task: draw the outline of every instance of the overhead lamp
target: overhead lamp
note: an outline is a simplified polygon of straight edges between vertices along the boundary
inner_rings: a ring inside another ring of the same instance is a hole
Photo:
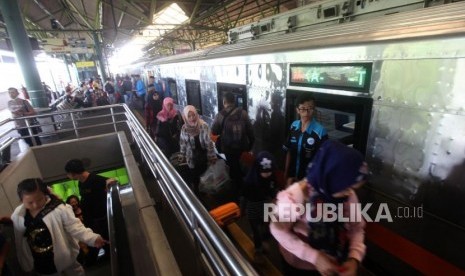
[[[50,19],[51,24],[51,28],[55,30],[59,28],[59,25],[57,20],[55,19]]]

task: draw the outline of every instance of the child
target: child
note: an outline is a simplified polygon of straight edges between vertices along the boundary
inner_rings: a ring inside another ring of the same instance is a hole
[[[244,180],[244,185],[243,194],[246,201],[246,214],[252,229],[255,251],[258,255],[263,252],[262,241],[263,238],[260,229],[264,224],[264,204],[276,196],[276,178],[274,173],[275,169],[275,164],[273,156],[268,151],[261,151],[257,156],[253,164]]]
[[[82,210],[80,206],[80,202],[79,198],[75,195],[72,195],[67,198],[66,203],[70,205],[71,206],[76,217],[82,222],[83,222],[83,217]]]
[[[77,240],[81,241],[91,246],[101,247],[107,242],[98,235],[94,233],[89,229],[85,227],[79,219],[75,217],[71,207],[60,200],[49,191],[46,184],[39,179],[27,179],[18,184],[17,192],[22,204],[16,208],[11,218],[14,226],[16,248],[19,262],[23,270],[27,272],[34,270],[36,273],[44,275],[59,275],[63,272],[70,275],[85,275],[83,267],[78,263],[76,259],[79,252],[79,248]]]
[[[364,233],[365,222],[358,216],[356,220],[344,223],[337,220],[332,222],[315,219],[308,221],[308,217],[317,218],[319,217],[314,213],[320,203],[330,203],[336,206],[342,206],[345,217],[350,217],[350,205],[360,202],[353,190],[361,186],[365,181],[368,169],[363,157],[359,152],[336,141],[328,140],[322,144],[313,161],[309,165],[306,178],[292,185],[278,194],[276,210],[278,221],[270,223],[270,229],[272,234],[280,244],[280,250],[284,260],[283,265],[285,275],[315,275],[316,271],[324,275],[331,275],[339,273],[343,275],[356,275],[359,264],[365,254]],[[303,203],[310,203],[311,209],[311,216],[307,214],[299,215],[296,208]]]
[[[66,203],[70,205],[71,206],[76,217],[77,218],[82,222],[84,221],[82,211],[80,206],[80,202],[79,198],[75,195],[71,195],[66,199]],[[84,243],[82,242],[78,242],[80,250],[79,253],[77,257],[78,262],[84,265],[85,265],[85,261],[89,251],[89,247]]]

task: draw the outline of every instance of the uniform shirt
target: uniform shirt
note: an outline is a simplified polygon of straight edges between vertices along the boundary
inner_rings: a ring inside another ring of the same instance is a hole
[[[318,123],[314,118],[303,133],[301,130],[301,121],[297,120],[292,123],[289,132],[290,132],[286,143],[283,147],[285,151],[290,151],[291,157],[289,168],[288,177],[296,177],[299,179],[305,178],[307,166],[312,159],[322,142],[328,138],[327,132],[322,125]]]

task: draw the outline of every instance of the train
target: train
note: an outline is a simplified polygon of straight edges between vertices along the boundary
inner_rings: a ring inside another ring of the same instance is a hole
[[[247,111],[252,121],[256,140],[253,151],[268,150],[278,158],[284,157],[281,148],[291,122],[296,119],[295,100],[301,94],[312,93],[316,100],[317,112],[316,117],[328,131],[329,139],[337,139],[357,149],[364,154],[370,168],[370,181],[358,194],[364,204],[387,204],[392,219],[367,223],[368,260],[373,260],[372,267],[382,274],[450,274],[465,273],[465,264],[461,250],[465,247],[465,93],[465,2],[457,2],[369,18],[291,32],[282,31],[280,35],[260,37],[179,55],[143,61],[129,68],[132,72],[147,76],[152,75],[165,85],[178,106],[194,105],[209,124],[222,107],[222,97],[227,91],[235,94],[237,105]],[[359,5],[369,1],[347,1]]]

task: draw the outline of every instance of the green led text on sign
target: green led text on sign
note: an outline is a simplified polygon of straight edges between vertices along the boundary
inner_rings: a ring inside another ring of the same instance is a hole
[[[360,90],[361,89],[365,90],[369,76],[368,67],[367,65],[330,65],[332,66],[324,65],[304,65],[300,66],[291,66],[291,71],[290,82],[293,84],[297,84],[306,85],[314,87],[324,87],[349,90],[352,89]]]

